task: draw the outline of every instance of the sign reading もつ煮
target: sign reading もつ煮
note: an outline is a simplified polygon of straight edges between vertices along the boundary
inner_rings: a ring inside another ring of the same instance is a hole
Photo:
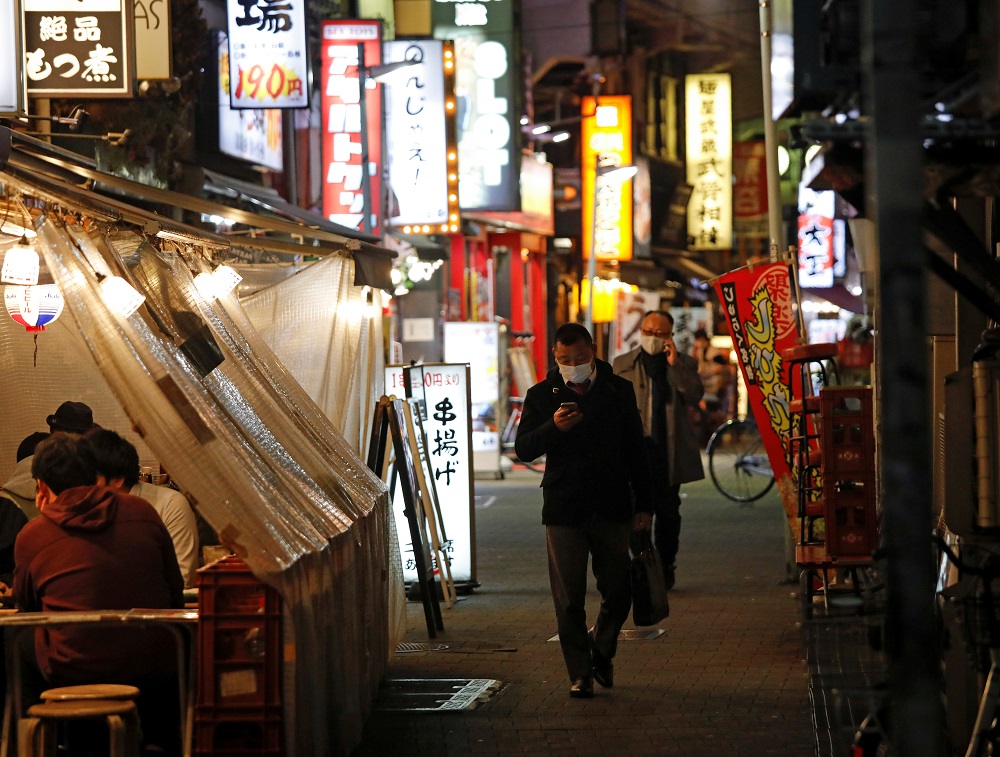
[[[438,498],[447,539],[442,545],[450,560],[452,577],[457,583],[475,579],[473,546],[472,497],[473,476],[469,416],[469,366],[462,364],[426,364],[410,368],[411,384],[409,396],[423,401],[423,429],[426,436],[423,452],[429,476]],[[412,581],[417,577],[409,531],[401,505],[402,499],[396,491],[394,495],[394,511],[405,580]],[[402,366],[386,366],[385,387],[386,395],[407,396]]]
[[[380,230],[380,203],[381,125],[382,111],[378,89],[372,79],[365,77],[369,88],[363,94],[361,88],[362,69],[381,63],[381,22],[374,20],[323,21],[321,49],[323,204],[324,215],[330,220],[350,228],[378,234]]]
[[[582,103],[583,120],[581,129],[582,165],[583,252],[588,257],[594,252],[598,260],[630,260],[632,256],[633,234],[633,198],[631,181],[622,182],[598,173],[598,167],[604,169],[630,165],[632,160],[632,123],[631,100],[630,96],[603,96],[599,98],[584,97]]]
[[[38,97],[67,97],[84,95],[103,98],[132,96],[134,81],[133,41],[134,27],[132,0],[24,0],[25,70],[29,94]]]
[[[687,181],[693,188],[688,208],[688,225],[689,245],[696,249],[730,249],[732,242],[732,129],[731,79],[729,74],[695,74],[685,78],[686,137],[686,159]]]
[[[305,19],[305,0],[227,0],[230,74],[230,105],[234,108],[308,108],[309,57]]]

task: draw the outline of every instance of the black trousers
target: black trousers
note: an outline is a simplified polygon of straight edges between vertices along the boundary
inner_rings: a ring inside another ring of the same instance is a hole
[[[654,544],[659,554],[664,568],[672,567],[675,563],[679,545],[679,538],[681,527],[681,519],[680,508],[681,504],[680,491],[680,485],[666,486],[654,500]]]
[[[616,652],[618,635],[631,610],[631,584],[629,546],[630,523],[609,521],[593,518],[582,526],[546,526],[546,534],[550,580],[561,647],[571,682],[591,674],[593,668],[585,607],[588,562],[592,556],[594,574],[601,601],[593,633],[594,646],[603,657],[613,658]]]

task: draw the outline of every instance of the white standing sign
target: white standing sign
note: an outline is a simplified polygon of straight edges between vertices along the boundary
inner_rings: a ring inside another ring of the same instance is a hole
[[[424,410],[423,427],[426,437],[425,453],[440,505],[446,539],[443,550],[450,556],[452,579],[458,583],[475,581],[473,499],[473,473],[471,455],[469,399],[469,366],[464,364],[425,364],[411,369],[411,380],[414,385],[410,393],[415,399],[423,399]],[[403,512],[403,500],[397,484],[393,508],[403,565],[405,582],[417,579],[409,528]],[[403,366],[387,366],[385,370],[386,394],[406,397]]]
[[[305,15],[305,0],[288,0],[278,3],[265,0],[227,0],[227,12],[230,60],[230,88],[231,108],[304,108],[309,106],[308,91],[310,53],[308,45]]]
[[[500,466],[499,391],[500,353],[498,324],[490,322],[444,322],[444,359],[448,363],[466,362],[470,365],[471,386],[472,446],[474,462],[474,471],[499,477],[501,472]]]
[[[0,0],[0,19],[11,19],[12,22],[0,23],[0,117],[15,117],[24,113],[26,100],[24,70],[24,55],[22,43],[21,15],[19,3],[15,0]]]

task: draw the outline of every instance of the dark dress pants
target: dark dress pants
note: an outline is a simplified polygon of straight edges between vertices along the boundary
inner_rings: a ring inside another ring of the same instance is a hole
[[[660,556],[662,564],[665,569],[674,566],[679,546],[679,536],[681,528],[681,519],[680,508],[681,504],[680,491],[680,485],[662,487],[654,499],[654,544]]]
[[[546,534],[550,580],[561,647],[571,682],[591,674],[593,668],[585,607],[588,562],[592,555],[597,589],[601,596],[601,603],[594,629],[594,645],[598,653],[609,659],[615,656],[618,636],[631,608],[631,585],[629,543],[630,522],[614,522],[593,518],[582,526],[546,526]]]

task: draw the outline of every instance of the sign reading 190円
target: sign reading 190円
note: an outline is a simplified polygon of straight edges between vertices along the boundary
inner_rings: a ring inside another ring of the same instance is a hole
[[[129,0],[24,0],[25,70],[30,95],[44,97],[84,96],[105,97],[131,97],[134,83],[133,40],[133,2]]]
[[[424,448],[429,476],[436,490],[445,530],[444,551],[449,555],[452,578],[456,582],[475,582],[473,499],[473,478],[469,406],[469,367],[465,364],[427,364],[411,368],[411,398],[423,401],[423,429],[426,436]],[[417,578],[407,522],[402,512],[402,499],[397,490],[393,496],[395,517],[405,581],[413,581]],[[403,366],[387,366],[385,370],[385,393],[399,397],[406,397]]]
[[[304,0],[285,0],[278,2],[263,0],[227,0],[230,77],[230,107],[235,109],[308,108],[309,55],[307,41]]]

